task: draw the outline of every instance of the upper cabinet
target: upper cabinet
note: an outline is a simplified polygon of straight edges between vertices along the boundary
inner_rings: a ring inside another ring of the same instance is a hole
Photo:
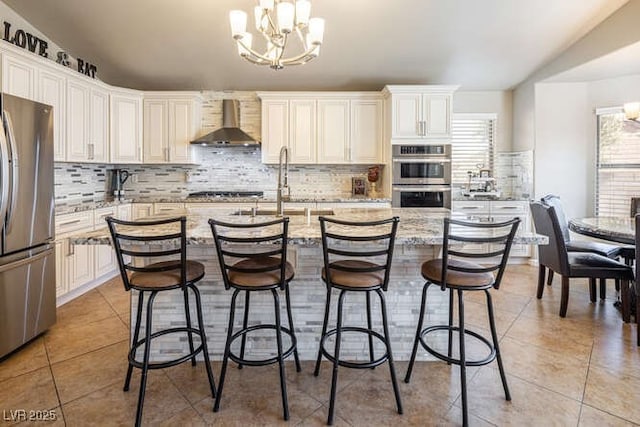
[[[36,78],[37,66],[32,62],[21,57],[8,54],[2,54],[2,92],[32,100],[36,100]]]
[[[65,133],[66,127],[65,123],[66,111],[66,79],[65,75],[56,71],[55,69],[47,67],[42,67],[38,70],[37,77],[37,101],[53,106],[53,117],[54,161],[66,161],[66,146]]]
[[[89,82],[83,79],[68,77],[67,82],[66,111],[66,134],[67,138],[66,161],[105,163],[109,161],[109,92],[97,83]]]
[[[110,126],[111,136],[110,142],[112,163],[142,163],[142,149],[143,127],[142,111],[143,97],[141,92],[132,90],[120,90],[111,92],[110,112],[111,116]]]
[[[400,140],[404,143],[409,142],[426,142],[434,140],[447,142],[451,137],[452,94],[459,86],[411,85],[393,85],[386,86],[383,92],[390,105],[390,136],[392,140]]]
[[[261,92],[257,94],[262,100],[262,163],[278,163],[280,147],[285,146],[289,147],[289,161],[293,164],[381,163],[383,118],[382,101],[379,93],[350,92],[318,92],[314,93],[294,92]]]
[[[195,151],[189,142],[197,138],[200,129],[202,100],[200,94],[188,92],[154,92],[144,94],[144,120],[143,159],[144,163],[196,163]]]

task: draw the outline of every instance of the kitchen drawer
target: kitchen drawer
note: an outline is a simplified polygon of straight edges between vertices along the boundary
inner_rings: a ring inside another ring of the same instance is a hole
[[[95,228],[98,229],[103,228],[107,226],[105,219],[109,216],[116,217],[118,216],[118,206],[110,206],[112,207],[99,208],[94,211],[94,220]]]
[[[452,204],[452,212],[457,213],[468,215],[489,215],[490,211],[490,201],[468,201],[454,201]]]
[[[94,223],[94,210],[88,210],[86,211],[60,215],[55,217],[55,227],[57,236],[85,229],[93,229]]]
[[[500,201],[491,201],[491,212],[492,216],[494,215],[507,216],[509,215],[522,217],[528,215],[528,211],[529,207],[527,202]]]
[[[154,203],[154,214],[164,213],[168,213],[178,211],[184,209],[184,203]]]

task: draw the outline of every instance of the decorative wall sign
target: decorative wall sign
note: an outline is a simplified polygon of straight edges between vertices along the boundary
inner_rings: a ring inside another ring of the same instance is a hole
[[[6,21],[3,22],[4,27],[3,40],[7,42],[29,51],[45,58],[50,57],[47,51],[48,47],[48,42],[22,29],[18,29],[12,32],[12,24]],[[77,71],[92,78],[96,78],[97,66],[79,58],[77,60]],[[67,67],[72,67],[70,59],[67,53],[63,51],[58,51],[56,62],[61,65]]]

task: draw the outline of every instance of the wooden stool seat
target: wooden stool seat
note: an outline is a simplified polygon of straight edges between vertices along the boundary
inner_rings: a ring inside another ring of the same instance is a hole
[[[281,259],[274,257],[262,257],[258,258],[250,258],[242,260],[232,265],[232,268],[238,268],[243,270],[239,271],[230,270],[228,274],[229,281],[235,286],[244,287],[254,287],[256,288],[280,286],[281,280],[280,269],[272,269],[280,266]],[[291,281],[294,275],[294,268],[289,262],[285,262],[285,281]],[[256,270],[256,272],[251,272],[248,270]],[[266,268],[271,270],[264,271]]]
[[[371,268],[381,268],[378,264],[360,260],[342,260],[330,263],[330,272],[332,284],[337,287],[352,288],[366,288],[381,287],[384,282],[384,270],[372,271],[352,271],[360,269],[365,270]],[[326,282],[326,272],[323,266],[322,273],[322,279]],[[340,270],[343,268],[353,269],[351,271]]]
[[[163,289],[181,287],[181,267],[179,261],[164,261],[147,265],[147,267],[154,268],[166,268],[166,270],[149,272],[135,272],[130,275],[129,281],[133,289],[142,288],[147,290],[154,289]],[[187,282],[194,282],[200,280],[204,275],[204,265],[199,262],[186,260],[186,278]]]
[[[479,265],[471,262],[451,259],[448,263],[449,269],[447,273],[447,286],[452,287],[477,287],[492,286],[494,282],[494,276],[490,273],[472,273],[452,270],[451,268],[455,268],[478,269],[483,268]],[[421,273],[423,278],[435,284],[441,285],[443,259],[433,259],[422,264]]]

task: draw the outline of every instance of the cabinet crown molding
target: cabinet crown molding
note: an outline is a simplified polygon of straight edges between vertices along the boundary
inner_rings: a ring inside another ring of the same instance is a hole
[[[382,89],[382,94],[386,97],[392,94],[403,93],[452,93],[459,89],[461,85],[387,85]]]
[[[255,94],[261,99],[310,99],[381,99],[383,95],[379,92],[369,91],[280,91],[276,92],[268,91],[260,91]]]

